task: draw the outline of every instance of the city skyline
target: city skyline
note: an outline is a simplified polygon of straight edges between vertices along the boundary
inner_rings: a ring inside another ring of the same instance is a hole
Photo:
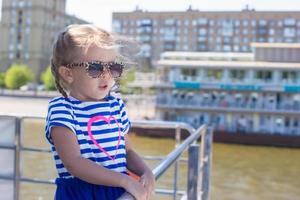
[[[193,9],[197,9],[201,11],[239,11],[243,9],[248,5],[250,9],[254,9],[258,11],[279,11],[300,10],[300,0],[294,0],[278,1],[275,3],[271,0],[231,0],[230,2],[223,0],[214,0],[203,2],[196,0],[191,0],[179,1],[174,5],[174,1],[170,0],[160,1],[159,4],[154,4],[153,1],[147,0],[110,0],[109,3],[107,1],[103,6],[105,11],[101,13],[97,12],[97,8],[101,6],[103,1],[95,0],[86,0],[86,3],[84,4],[79,0],[67,0],[67,12],[72,15],[74,15],[92,23],[94,23],[101,27],[110,31],[112,30],[111,24],[112,16],[112,12],[131,12],[135,10],[136,6],[143,10],[152,11],[184,11],[188,9],[189,5],[191,5]],[[223,5],[219,7],[215,7],[215,5]],[[168,6],[172,4],[172,7]]]
[[[300,1],[296,0],[277,1],[275,4],[273,0],[231,0],[225,4],[225,0],[214,0],[203,2],[196,0],[189,0],[179,1],[175,4],[170,0],[166,0],[159,3],[159,7],[157,4],[153,4],[153,1],[147,0],[112,0],[108,2],[105,2],[104,6],[103,5],[103,1],[95,0],[86,0],[84,5],[81,0],[67,0],[67,5],[66,9],[68,14],[78,17],[95,24],[107,30],[111,31],[112,29],[111,25],[112,17],[112,12],[131,12],[135,9],[137,5],[141,10],[156,11],[186,11],[191,4],[193,9],[197,9],[201,11],[239,11],[243,9],[248,5],[250,9],[254,9],[258,11],[289,11],[289,10],[293,11],[300,10]],[[105,9],[101,12],[98,12],[97,8],[103,6]],[[2,7],[2,0],[0,0],[0,7]],[[223,5],[219,7],[215,7],[215,5]],[[0,21],[1,19],[1,9],[0,11]],[[167,9],[161,9],[163,8],[169,8]],[[172,7],[169,6],[171,3]]]

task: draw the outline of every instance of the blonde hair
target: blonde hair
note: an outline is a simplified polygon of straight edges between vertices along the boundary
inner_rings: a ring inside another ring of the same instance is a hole
[[[53,51],[51,59],[51,70],[55,80],[55,84],[57,89],[64,97],[68,97],[66,90],[68,89],[67,85],[60,76],[58,71],[59,67],[64,66],[73,62],[74,62],[74,59],[83,55],[87,52],[90,47],[95,45],[101,48],[111,49],[117,47],[117,37],[114,37],[114,35],[94,25],[90,24],[82,24],[80,25],[71,25],[67,27],[63,31],[59,33],[54,43],[53,47]]]

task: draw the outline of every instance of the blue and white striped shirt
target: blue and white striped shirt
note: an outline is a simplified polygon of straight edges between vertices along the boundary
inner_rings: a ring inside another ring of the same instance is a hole
[[[64,166],[57,153],[50,134],[51,128],[55,126],[63,126],[71,130],[77,138],[82,157],[89,159],[100,165],[112,170],[123,173],[126,173],[126,155],[124,135],[127,134],[130,127],[130,123],[125,110],[125,106],[122,100],[113,96],[107,96],[104,101],[94,102],[83,102],[71,97],[66,98],[60,97],[55,98],[49,102],[48,113],[46,120],[46,125],[45,129],[46,137],[50,143],[59,177],[62,178],[69,178],[73,177]]]

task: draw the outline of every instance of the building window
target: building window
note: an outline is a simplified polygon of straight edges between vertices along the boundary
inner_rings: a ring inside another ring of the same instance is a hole
[[[119,20],[113,20],[112,24],[114,32],[119,32],[117,33],[121,32],[121,21]]]
[[[176,23],[175,19],[171,18],[167,19],[165,19],[165,25],[175,25],[175,21]]]
[[[243,38],[243,42],[246,43],[250,42],[249,41],[249,39],[247,38]]]
[[[180,26],[181,24],[181,20],[179,19],[178,18],[176,22],[177,26]]]
[[[267,20],[264,20],[262,19],[258,21],[259,26],[266,26],[267,24]]]
[[[286,18],[283,23],[284,23],[284,25],[288,26],[292,26],[296,25],[296,20],[293,18]]]
[[[207,41],[207,37],[205,36],[198,36],[198,40],[199,42],[203,42]]]
[[[26,61],[27,60],[30,58],[30,54],[29,53],[25,53],[24,58],[25,56]]]
[[[17,59],[20,59],[21,57],[20,51],[17,51],[16,56]]]
[[[230,78],[234,81],[241,81],[245,79],[245,71],[243,70],[231,70],[230,73]]]
[[[296,34],[296,29],[294,28],[284,28],[284,37],[294,37]]]
[[[207,49],[207,45],[205,43],[203,44],[204,43],[200,44],[202,43],[198,44],[198,50],[201,51],[206,51]]]
[[[9,59],[13,59],[14,58],[14,54],[13,53],[9,53]]]
[[[297,33],[298,36],[300,36],[300,28],[298,28]]]
[[[285,83],[297,83],[297,72],[293,71],[282,71],[281,76],[281,81],[283,81]]]
[[[201,28],[198,30],[198,34],[201,35],[206,35],[207,33],[207,29],[203,28]]]
[[[208,23],[208,19],[204,18],[199,18],[197,21],[198,25],[207,25]]]
[[[232,51],[231,48],[231,46],[229,45],[225,45],[224,44],[223,49],[225,52],[229,52]]]
[[[237,27],[240,25],[240,21],[239,20],[235,20],[234,25],[235,23],[236,28]]]
[[[248,46],[244,45],[243,47],[242,45],[242,51],[247,52],[248,50]]]
[[[272,71],[265,71],[259,70],[261,71],[256,71],[255,77],[256,79],[257,80],[265,82],[271,82],[273,78],[273,74]]]
[[[181,68],[180,78],[181,80],[186,81],[196,81],[198,77],[197,74],[197,69],[193,69],[183,68],[182,70]]]
[[[294,41],[294,39],[292,38],[286,38],[283,40],[287,43],[293,43]]]
[[[269,35],[274,35],[275,34],[275,30],[271,28],[270,30],[269,28]]]
[[[185,20],[184,22],[185,26],[188,26],[189,24],[189,20]]]
[[[206,74],[207,81],[208,80],[222,80],[223,76],[223,70],[217,69],[207,69]]]
[[[197,24],[197,20],[193,20],[192,22],[193,26],[196,26]]]
[[[17,5],[21,8],[23,8],[25,4],[24,1],[19,1],[19,5]]]
[[[235,52],[239,52],[239,46],[238,45],[234,45],[234,50]]]
[[[271,37],[269,39],[268,37],[268,42],[272,43],[275,42],[275,39]]]

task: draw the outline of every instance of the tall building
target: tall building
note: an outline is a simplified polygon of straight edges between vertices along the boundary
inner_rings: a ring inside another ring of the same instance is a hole
[[[0,39],[1,43],[0,50],[0,71],[4,71],[13,63],[25,63],[33,70],[36,76],[38,81],[40,74],[49,64],[52,48],[52,44],[57,33],[64,27],[70,24],[77,23],[75,24],[88,23],[71,15],[66,14],[66,0],[2,0],[2,15],[0,29]]]
[[[247,8],[241,11],[200,11],[189,8],[186,12],[150,12],[137,9],[132,12],[119,12],[113,13],[113,30],[118,33],[137,39],[141,44],[141,49],[142,55],[152,61],[152,64],[159,59],[161,53],[165,51],[193,51],[228,52],[251,52],[251,48],[250,43],[256,42],[271,43],[291,43],[300,42],[300,11],[290,11],[286,12],[280,11],[257,11]]]

